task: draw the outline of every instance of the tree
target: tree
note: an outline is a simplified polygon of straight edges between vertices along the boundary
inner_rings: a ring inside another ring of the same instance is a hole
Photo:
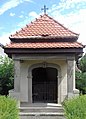
[[[79,67],[82,72],[86,72],[86,53],[81,59],[79,63]]]
[[[80,91],[80,93],[85,94],[86,94],[86,72],[82,73],[83,72],[76,72],[76,89],[77,87]]]
[[[81,71],[82,72],[77,72],[76,70],[76,88],[78,88],[82,94],[86,94],[86,54],[80,59],[79,64],[79,68]]]
[[[0,94],[3,95],[8,95],[8,91],[13,88],[13,84],[14,80],[13,82],[14,76],[14,65],[13,60],[9,58],[6,56],[4,57],[0,57]]]

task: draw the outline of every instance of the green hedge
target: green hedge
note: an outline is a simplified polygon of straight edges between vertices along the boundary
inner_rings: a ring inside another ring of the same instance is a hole
[[[65,115],[66,119],[86,119],[86,95],[82,95],[84,96],[76,97],[76,98],[65,101],[63,105],[64,107]]]
[[[15,100],[9,97],[1,96],[0,97],[0,119],[19,119],[19,115],[18,117],[19,113],[18,108],[17,109],[17,104]]]

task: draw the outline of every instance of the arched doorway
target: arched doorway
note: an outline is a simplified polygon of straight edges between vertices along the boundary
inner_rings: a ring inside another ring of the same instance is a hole
[[[38,68],[34,68],[32,71],[32,99],[33,103],[37,103],[35,102],[40,103],[58,103],[58,79],[57,81],[58,72],[56,68],[48,67],[45,68],[41,67],[36,67]]]

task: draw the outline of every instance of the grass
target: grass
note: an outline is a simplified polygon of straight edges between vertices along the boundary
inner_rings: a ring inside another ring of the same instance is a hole
[[[1,96],[0,97],[0,119],[19,119],[19,112],[17,106],[17,102],[13,99],[9,97]]]
[[[65,114],[66,119],[86,119],[86,95],[83,95],[69,100],[67,100],[63,103]]]

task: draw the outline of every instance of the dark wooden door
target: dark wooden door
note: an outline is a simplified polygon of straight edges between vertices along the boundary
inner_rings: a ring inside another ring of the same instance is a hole
[[[49,67],[45,68],[39,67],[41,68],[36,68],[32,70],[32,77],[33,75],[32,82],[32,94],[33,98],[32,96],[33,102],[37,103],[35,102],[39,103],[38,102],[42,103],[40,102],[44,103],[42,102],[47,103],[57,103],[57,94],[58,96],[57,91],[58,93],[57,88],[57,84],[58,86],[57,81],[57,70],[54,68]]]

